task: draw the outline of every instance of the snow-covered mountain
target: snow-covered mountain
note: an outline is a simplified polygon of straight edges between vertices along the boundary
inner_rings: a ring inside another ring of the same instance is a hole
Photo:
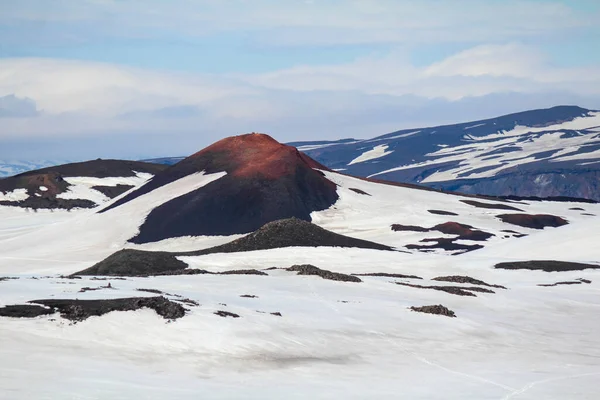
[[[0,355],[0,394],[12,399],[81,397],[165,399],[230,398],[425,398],[429,399],[598,398],[597,344],[600,268],[597,228],[600,203],[517,200],[452,194],[416,186],[355,177],[334,171],[265,135],[253,134],[227,138],[159,172],[143,184],[92,209],[29,211],[22,207],[0,206]]]
[[[301,142],[291,143],[316,160],[331,168],[353,175],[403,182],[418,183],[441,189],[475,194],[498,195],[537,196],[541,197],[560,196],[586,198],[600,200],[600,112],[572,106],[561,106],[553,108],[523,112],[490,119],[451,125],[403,130],[366,140],[355,140],[345,139],[338,142]]]

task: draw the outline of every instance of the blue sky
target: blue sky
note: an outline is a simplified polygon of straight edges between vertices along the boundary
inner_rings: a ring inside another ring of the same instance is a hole
[[[568,1],[518,0],[257,0],[18,0],[0,0],[0,159],[119,157],[131,158],[191,153],[222,137],[252,131],[268,132],[281,141],[349,137],[369,137],[404,128],[477,119],[521,110],[565,103],[600,109],[600,2],[593,0]]]

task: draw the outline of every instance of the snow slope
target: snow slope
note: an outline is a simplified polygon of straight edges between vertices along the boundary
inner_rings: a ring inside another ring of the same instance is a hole
[[[124,246],[158,250],[197,249],[228,241],[233,237],[179,238],[141,245],[126,244],[153,208],[223,177],[224,173],[188,175],[101,214],[92,209],[75,213],[45,211],[36,213],[0,206],[0,274],[20,278],[0,281],[0,307],[43,298],[101,299],[151,295],[136,289],[157,289],[174,301],[183,297],[199,302],[182,318],[168,323],[150,310],[114,312],[73,324],[57,316],[22,319],[0,318],[0,398],[176,399],[330,399],[399,398],[422,399],[596,399],[600,394],[598,386],[600,347],[598,343],[600,270],[553,273],[493,269],[498,261],[554,257],[571,261],[600,262],[595,227],[600,214],[599,204],[537,201],[503,202],[531,214],[544,213],[565,217],[570,225],[536,230],[508,225],[494,216],[517,211],[482,209],[460,201],[474,199],[425,190],[376,183],[331,172],[323,174],[338,185],[339,199],[331,208],[310,214],[314,223],[337,233],[391,245],[407,252],[333,248],[291,248],[179,258],[191,266],[217,272],[235,269],[285,267],[304,262],[341,273],[381,272],[418,275],[423,280],[364,276],[361,283],[336,282],[277,269],[265,271],[269,276],[235,275],[199,275],[97,280],[93,278],[65,279],[58,277],[87,267]],[[460,222],[497,235],[484,242],[485,248],[459,255],[441,251],[425,253],[403,247],[422,239],[445,236],[438,232],[393,232],[389,225],[396,223],[428,227],[450,221]],[[442,275],[466,275],[508,288],[469,297],[399,285],[394,282],[446,286],[462,285],[430,280]],[[456,312],[457,318],[411,312],[407,307],[442,304]],[[582,278],[592,283],[548,288],[536,285]],[[530,235],[521,239],[501,234],[506,228]],[[238,314],[240,318],[223,318],[214,314],[218,310]],[[112,288],[81,292],[84,287],[98,288],[110,282]],[[456,216],[430,214],[431,209],[453,212]],[[499,203],[495,200],[475,199],[484,203]]]

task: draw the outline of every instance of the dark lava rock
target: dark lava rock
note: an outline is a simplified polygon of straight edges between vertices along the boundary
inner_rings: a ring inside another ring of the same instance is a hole
[[[574,285],[581,284],[584,282],[580,281],[562,281],[551,284],[539,284],[536,286],[549,287],[550,287],[562,285]]]
[[[0,277],[0,282],[8,280],[15,280],[20,278],[14,277]]]
[[[589,284],[593,281],[587,279],[579,278],[578,280],[582,282],[583,283]]]
[[[415,307],[409,307],[413,311],[431,314],[447,316],[448,317],[456,317],[455,312],[449,309],[442,305],[427,305],[429,306]]]
[[[255,232],[226,244],[203,250],[193,252],[181,253],[179,255],[202,255],[216,253],[226,253],[250,251],[289,247],[316,247],[320,246],[333,247],[352,247],[381,250],[392,250],[392,248],[381,244],[340,235],[329,231],[314,224],[295,218],[291,218],[268,223]]]
[[[74,321],[81,321],[86,319],[91,316],[100,316],[113,311],[131,311],[143,308],[150,308],[154,310],[161,316],[166,319],[175,319],[183,317],[185,313],[184,308],[180,305],[169,300],[162,296],[160,297],[132,298],[93,300],[61,299],[33,300],[28,303],[39,304],[48,307],[48,310],[37,305],[27,306],[9,306],[4,308],[13,307],[10,311],[13,314],[6,316],[19,317],[29,317],[53,313],[57,311],[60,312],[62,317]]]
[[[425,245],[411,244],[404,246],[408,249],[415,249],[421,251],[431,251],[435,249],[441,249],[447,251],[459,251],[462,253],[477,250],[483,248],[484,246],[478,244],[474,245],[470,245],[455,243],[458,238],[433,238],[429,239],[424,239],[420,242],[437,242],[432,245]]]
[[[351,275],[343,274],[321,269],[315,266],[308,264],[302,265],[294,265],[286,270],[296,272],[300,275],[310,275],[319,276],[325,279],[337,281],[350,282],[363,282],[360,278]]]
[[[394,224],[390,226],[393,231],[404,231],[423,232],[428,232],[431,230],[428,228],[426,228],[418,226],[410,225]]]
[[[569,210],[580,211],[584,211],[586,210],[580,207],[571,207],[573,208],[569,208]]]
[[[272,312],[269,314],[276,316],[282,317],[282,314],[279,312]]]
[[[281,144],[268,135],[253,133],[224,139],[156,174],[153,179],[108,207],[103,212],[119,206],[149,192],[186,176],[203,171],[208,174],[226,172],[225,176],[191,192],[170,200],[152,210],[140,228],[139,234],[130,240],[135,243],[146,243],[174,237],[188,236],[244,234],[254,231],[269,222],[293,217],[306,221],[311,221],[310,214],[315,211],[326,210],[339,199],[335,183],[328,180],[320,170],[330,170],[293,147]]]
[[[447,222],[442,224],[438,224],[430,229],[446,234],[458,235],[457,239],[479,241],[484,241],[494,236],[493,234],[479,230],[473,228],[472,226],[455,222]]]
[[[152,289],[138,288],[137,291],[139,291],[156,294],[162,295],[166,293],[156,289]]]
[[[241,317],[237,314],[226,311],[217,311],[213,314],[220,316],[221,317],[229,317],[237,318]]]
[[[371,196],[370,194],[360,189],[354,188],[350,188],[348,189],[354,192],[359,194]]]
[[[360,274],[353,274],[351,275],[358,276],[364,276],[383,277],[396,278],[415,279],[424,279],[420,277],[413,275],[408,275],[392,273],[362,273]]]
[[[174,254],[165,252],[153,252],[130,249],[124,249],[113,254],[91,267],[79,272],[73,275],[91,275],[114,276],[145,276],[168,271],[174,271],[186,269],[188,265],[177,259]]]
[[[456,216],[460,215],[459,214],[452,212],[441,210],[428,210],[429,213],[437,215]]]
[[[102,193],[106,196],[112,199],[126,192],[135,187],[131,185],[126,185],[118,184],[115,186],[93,186],[92,189],[96,190]]]
[[[4,307],[0,307],[0,316],[6,317],[21,318],[34,318],[43,315],[49,315],[55,312],[52,308],[45,308],[41,306],[37,305],[9,305]]]
[[[495,285],[489,284],[483,281],[467,276],[442,276],[431,279],[437,281],[442,281],[458,283],[462,283],[478,285],[496,288],[506,289],[506,287],[499,285]]]
[[[541,214],[534,215],[530,214],[503,214],[495,216],[504,222],[524,227],[535,229],[542,229],[546,227],[559,227],[568,224],[568,221],[560,217],[551,215]]]
[[[478,287],[469,287],[447,286],[428,286],[418,285],[400,282],[394,282],[399,285],[412,287],[414,288],[429,289],[447,292],[447,293],[457,295],[464,296],[468,296],[477,297],[473,292],[492,293],[496,293],[491,290]]]
[[[254,295],[244,294],[246,295],[240,295],[240,297],[245,298],[258,298],[258,296]]]
[[[517,270],[521,269],[532,270],[540,270],[548,272],[578,271],[588,269],[600,269],[600,265],[570,262],[546,260],[534,260],[532,261],[506,262],[500,263],[495,265],[495,268],[500,269]]]
[[[220,275],[253,275],[268,276],[268,274],[264,272],[256,270],[257,269],[249,269],[245,270],[231,270],[217,273]]]
[[[516,211],[524,211],[522,210],[517,208],[506,204],[502,204],[494,203],[495,204],[480,202],[481,201],[469,200],[459,200],[464,203],[478,208],[491,209],[507,210]]]

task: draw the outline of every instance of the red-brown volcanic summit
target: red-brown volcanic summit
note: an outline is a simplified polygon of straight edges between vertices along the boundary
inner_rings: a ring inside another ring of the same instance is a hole
[[[227,235],[253,232],[270,221],[294,217],[309,221],[311,212],[329,208],[338,198],[335,184],[325,178],[318,169],[328,169],[292,147],[281,144],[266,134],[253,133],[223,139],[183,160],[157,175],[148,183],[111,206],[116,207],[156,188],[196,172],[214,173],[226,171],[227,175],[201,188],[169,201],[154,209],[141,227],[139,235],[130,240],[136,243],[145,243],[172,237],[207,235]]]

